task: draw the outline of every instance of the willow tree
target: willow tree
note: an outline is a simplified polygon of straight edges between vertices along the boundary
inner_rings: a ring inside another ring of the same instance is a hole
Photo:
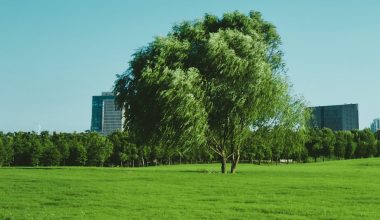
[[[289,85],[284,74],[284,65],[280,48],[280,38],[272,24],[263,20],[260,13],[251,11],[248,16],[238,12],[226,13],[222,17],[206,14],[203,19],[190,22],[186,21],[177,25],[164,37],[156,37],[153,42],[135,52],[129,67],[124,74],[118,76],[114,88],[119,106],[125,108],[125,128],[135,135],[137,145],[163,146],[170,149],[207,146],[219,156],[222,165],[221,172],[226,173],[226,163],[231,160],[231,172],[234,173],[240,158],[240,150],[252,131],[273,125],[281,125],[283,120],[292,120],[294,127],[298,127],[303,122],[297,117],[287,117],[300,112],[291,108],[296,101],[289,95]]]

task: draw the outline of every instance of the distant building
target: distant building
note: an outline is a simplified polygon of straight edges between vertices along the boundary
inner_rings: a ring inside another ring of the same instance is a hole
[[[92,96],[92,110],[91,131],[99,132],[104,135],[108,135],[117,130],[121,130],[123,125],[123,114],[122,110],[118,109],[115,103],[115,96],[110,92],[102,92],[102,96]]]
[[[371,124],[371,130],[374,132],[378,131],[379,129],[380,131],[380,118],[376,118],[376,120],[375,118]]]
[[[359,129],[358,104],[345,104],[343,105],[321,106],[311,108],[312,112],[312,126],[322,128],[326,127],[331,129],[335,131],[344,130],[348,130]]]

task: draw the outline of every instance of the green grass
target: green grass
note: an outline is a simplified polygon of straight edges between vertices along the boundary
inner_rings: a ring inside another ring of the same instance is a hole
[[[139,168],[81,168],[73,167],[51,168],[0,168],[0,219],[55,219],[59,218],[74,219],[240,219],[380,219],[380,158],[343,161],[333,161],[321,163],[282,165],[260,165],[240,164],[236,175],[223,175],[219,173],[219,164],[203,165],[185,165]]]

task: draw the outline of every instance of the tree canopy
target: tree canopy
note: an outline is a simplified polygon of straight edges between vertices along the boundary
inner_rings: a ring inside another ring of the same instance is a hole
[[[220,18],[206,13],[203,19],[190,22],[186,21],[174,26],[171,32],[164,37],[156,37],[153,42],[141,48],[134,54],[129,67],[124,74],[118,76],[114,88],[119,106],[125,108],[125,129],[134,137],[136,145],[163,145],[168,149],[208,147],[219,156],[222,164],[221,172],[226,173],[226,161],[231,160],[231,172],[234,173],[240,157],[240,151],[252,132],[264,129],[276,129],[276,134],[298,131],[304,127],[306,110],[303,100],[291,95],[289,82],[284,74],[285,68],[282,58],[283,54],[280,49],[281,41],[274,25],[264,20],[259,12],[252,11],[247,16],[239,12],[227,13]]]

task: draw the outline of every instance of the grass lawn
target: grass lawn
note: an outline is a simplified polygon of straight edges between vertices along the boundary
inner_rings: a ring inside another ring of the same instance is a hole
[[[47,168],[0,168],[0,219],[55,219],[59,218],[74,219],[240,219],[380,219],[380,158],[366,159],[304,164],[278,165],[260,165],[240,164],[236,175],[223,175],[219,173],[219,164],[203,165],[182,165],[140,168],[101,168],[69,167]]]

